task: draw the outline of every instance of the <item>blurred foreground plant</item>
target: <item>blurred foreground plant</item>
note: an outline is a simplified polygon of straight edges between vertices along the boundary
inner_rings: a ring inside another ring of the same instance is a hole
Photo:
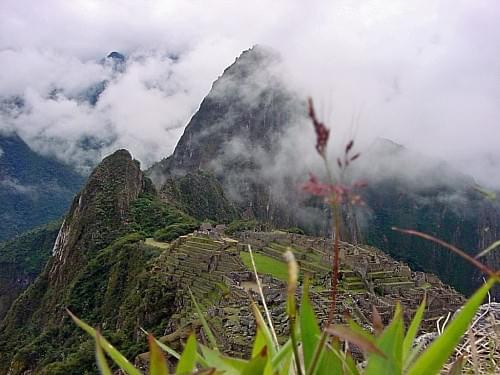
[[[357,190],[365,186],[364,182],[357,182],[351,186],[346,185],[343,180],[346,171],[350,164],[359,158],[360,153],[352,154],[354,144],[354,140],[350,140],[345,146],[343,158],[337,157],[337,165],[340,170],[340,175],[336,180],[326,152],[330,134],[330,129],[326,127],[324,123],[317,118],[312,99],[308,99],[308,113],[314,127],[316,138],[316,149],[323,162],[328,182],[326,183],[320,182],[317,177],[311,174],[308,182],[303,185],[303,190],[312,195],[324,197],[326,203],[330,205],[332,212],[332,217],[333,251],[331,283],[330,294],[330,305],[327,326],[332,323],[335,312],[338,289],[338,285],[340,256],[340,240],[343,222],[342,215],[342,204],[351,205],[358,204],[362,205],[363,202]],[[324,340],[326,336],[321,339]]]

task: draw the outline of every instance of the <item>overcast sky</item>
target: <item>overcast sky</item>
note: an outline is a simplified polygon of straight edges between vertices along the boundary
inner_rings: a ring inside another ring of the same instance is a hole
[[[0,129],[18,131],[36,150],[57,155],[64,160],[76,163],[101,157],[99,153],[82,152],[82,137],[91,135],[106,153],[118,147],[126,147],[147,166],[171,153],[185,126],[216,78],[242,51],[257,43],[273,47],[282,54],[289,85],[305,96],[312,95],[336,136],[346,138],[354,136],[365,139],[386,137],[423,153],[447,160],[484,182],[500,186],[500,21],[500,2],[495,0],[335,1],[137,1],[121,0],[107,1],[1,0],[0,5],[0,99],[5,100],[17,96],[25,102],[22,111],[6,104],[0,116]],[[118,77],[109,65],[98,62],[111,51],[119,51],[130,57],[127,71]],[[110,81],[96,107],[79,100],[81,92],[104,80]]]

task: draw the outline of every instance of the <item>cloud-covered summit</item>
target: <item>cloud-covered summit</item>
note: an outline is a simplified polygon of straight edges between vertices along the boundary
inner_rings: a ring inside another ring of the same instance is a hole
[[[283,58],[282,71],[286,73],[287,83],[303,97],[312,95],[339,143],[354,136],[367,144],[376,137],[386,137],[424,154],[443,159],[486,183],[500,186],[498,141],[500,113],[498,102],[500,95],[500,5],[494,0],[477,1],[425,0],[417,3],[365,1],[354,4],[350,1],[322,2],[257,1],[249,3],[214,1],[209,4],[183,1],[149,1],[145,3],[124,0],[104,2],[85,0],[66,2],[51,0],[42,3],[32,0],[4,0],[0,5],[0,129],[17,132],[36,150],[79,165],[83,169],[113,149],[126,147],[147,166],[171,153],[185,126],[218,76],[244,50],[257,43],[276,49]],[[101,60],[115,50],[126,57],[126,69],[119,71]],[[85,95],[95,93],[103,81],[107,83],[95,104],[83,99]]]

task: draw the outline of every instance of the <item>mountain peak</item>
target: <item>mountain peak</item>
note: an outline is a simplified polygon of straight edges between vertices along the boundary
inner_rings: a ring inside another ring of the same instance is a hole
[[[126,230],[129,221],[128,214],[130,205],[141,193],[147,189],[147,184],[138,161],[133,159],[130,153],[124,149],[120,149],[103,159],[91,174],[84,188],[75,198],[69,213],[64,221],[53,249],[53,259],[50,272],[51,276],[57,280],[68,275],[67,268],[69,264],[73,266],[79,264],[96,250],[105,247],[118,235]]]
[[[116,161],[129,161],[133,159],[131,153],[126,149],[121,149],[117,150],[111,154],[103,158],[101,164]]]
[[[258,146],[268,151],[272,149],[274,138],[303,108],[302,101],[291,91],[286,86],[281,76],[279,67],[280,57],[277,52],[268,47],[257,45],[241,53],[214,83],[211,90],[202,102],[198,111],[191,119],[171,156],[151,167],[149,171],[157,186],[161,186],[170,175],[182,175],[189,171],[204,170],[213,170],[213,161],[222,158],[228,142],[236,138],[243,140],[248,147]],[[243,163],[251,164],[252,155],[246,155]]]
[[[119,52],[113,51],[107,55],[107,58],[120,61],[122,62],[125,61],[125,56]]]

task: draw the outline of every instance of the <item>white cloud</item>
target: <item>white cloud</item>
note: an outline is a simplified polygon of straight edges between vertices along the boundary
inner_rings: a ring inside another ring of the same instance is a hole
[[[62,159],[80,161],[98,158],[101,154],[81,149],[81,137],[91,135],[106,139],[103,153],[117,147],[127,147],[147,165],[171,153],[186,124],[215,80],[240,52],[258,42],[276,48],[283,56],[289,84],[305,96],[313,95],[320,110],[332,128],[332,137],[340,143],[355,135],[361,147],[375,137],[387,137],[423,153],[446,160],[490,184],[500,184],[498,164],[491,161],[499,160],[500,82],[500,5],[494,0],[471,1],[425,0],[417,2],[399,1],[326,2],[268,1],[241,2],[159,1],[136,2],[123,0],[103,2],[94,0],[64,1],[4,0],[0,5],[0,98],[15,94],[24,98],[27,110],[0,114],[0,128],[15,128],[37,149],[58,154]],[[97,62],[113,49],[130,55],[128,70],[120,77]],[[93,107],[76,99],[75,95],[103,79],[110,82],[97,105]],[[53,89],[60,89],[59,96],[49,96]]]

